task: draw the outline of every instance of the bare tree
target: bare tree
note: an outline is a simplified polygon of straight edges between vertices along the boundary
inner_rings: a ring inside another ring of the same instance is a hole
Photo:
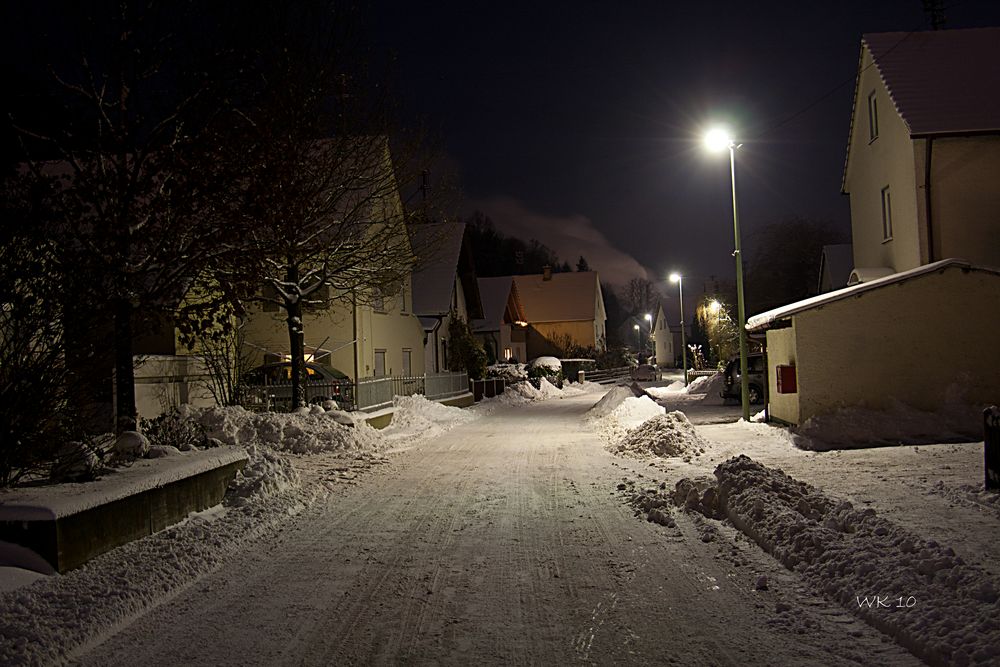
[[[413,245],[407,229],[408,218],[400,200],[401,179],[419,179],[424,167],[413,163],[421,152],[398,146],[390,153],[389,137],[400,129],[383,88],[361,80],[350,35],[344,35],[334,7],[326,7],[308,22],[310,29],[303,34],[301,19],[274,32],[259,74],[257,98],[244,109],[241,145],[246,154],[247,174],[237,184],[235,195],[242,220],[238,227],[243,247],[239,269],[242,279],[256,280],[263,288],[256,300],[274,304],[284,313],[289,337],[293,407],[304,405],[304,314],[307,308],[325,308],[336,302],[352,307],[397,296],[420,253]]]
[[[41,117],[58,119],[46,125],[37,125],[32,117],[15,118],[29,171],[38,181],[55,176],[59,184],[48,201],[55,218],[47,231],[56,242],[60,265],[66,269],[66,292],[111,323],[117,432],[136,428],[136,415],[133,361],[136,337],[153,327],[171,322],[173,310],[212,261],[231,249],[213,204],[226,181],[223,132],[231,123],[217,93],[218,82],[193,65],[198,61],[190,43],[181,44],[172,29],[178,27],[189,5],[170,6],[119,3],[103,9],[99,2],[91,13],[81,8],[76,59],[51,66],[50,106]]]
[[[653,313],[661,296],[653,283],[646,278],[632,278],[627,285],[623,288],[622,301],[628,313],[640,317],[646,313]]]

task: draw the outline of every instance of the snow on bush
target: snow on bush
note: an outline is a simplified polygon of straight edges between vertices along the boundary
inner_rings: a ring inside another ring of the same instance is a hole
[[[796,445],[802,449],[819,451],[877,446],[971,441],[982,440],[982,407],[946,402],[936,412],[921,411],[894,399],[887,410],[878,410],[861,407],[845,407],[831,413],[812,417],[798,427],[793,428]]]
[[[873,508],[857,509],[849,502],[833,500],[811,486],[743,456],[730,459],[717,467],[719,509],[743,532],[814,586],[816,590],[839,602],[931,664],[995,664],[1000,657],[1000,617],[997,613],[1000,583],[982,569],[965,563],[953,550],[934,541],[924,539],[877,515]]]
[[[663,415],[656,415],[626,433],[623,438],[611,447],[614,452],[642,458],[653,456],[668,457],[699,455],[705,451],[706,443],[683,413],[677,410]]]
[[[529,372],[534,369],[543,368],[555,374],[562,371],[562,363],[558,358],[550,356],[540,356],[530,361],[528,365]]]
[[[486,375],[487,378],[500,378],[511,381],[524,380],[528,379],[528,373],[526,365],[518,363],[519,364],[496,364],[487,366]]]

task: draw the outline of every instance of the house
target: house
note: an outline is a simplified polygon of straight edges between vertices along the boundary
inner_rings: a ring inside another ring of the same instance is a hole
[[[436,249],[423,259],[412,277],[413,311],[422,325],[425,339],[424,350],[425,372],[434,373],[448,370],[449,332],[453,316],[466,323],[483,318],[483,310],[472,262],[471,246],[465,233],[465,223],[424,223],[413,227],[411,232],[417,238],[417,247]]]
[[[1000,77],[996,68],[1000,58],[1000,27],[922,32],[865,34],[862,41],[842,189],[850,198],[852,223],[854,282],[904,271],[947,258],[963,258],[975,265],[1000,267],[1000,186]]]
[[[490,363],[516,360],[523,363],[528,359],[526,342],[527,338],[527,323],[519,300],[516,286],[511,276],[479,278],[477,283],[482,305],[483,318],[473,319],[472,328],[475,336],[483,345]]]
[[[1000,394],[1000,347],[996,344],[1000,321],[1000,270],[973,266],[952,258],[830,292],[753,316],[746,325],[750,333],[766,333],[770,416],[784,423],[797,424],[847,405],[883,409],[897,401],[931,412],[954,398],[971,405],[995,403]]]
[[[669,323],[663,301],[658,301],[653,324],[653,334],[655,354],[655,363],[661,368],[671,368],[676,366],[681,347],[680,334],[680,325]],[[676,328],[676,341],[674,330]]]
[[[561,355],[568,344],[602,351],[606,349],[606,316],[603,297],[598,274],[590,271],[553,273],[547,266],[542,274],[514,276],[513,281],[517,291],[517,297],[527,323],[526,334],[526,344],[528,359],[546,355]]]
[[[898,401],[919,409],[935,411],[951,400],[979,408],[1000,396],[1000,346],[995,345],[1000,322],[1000,109],[997,64],[1000,60],[1000,28],[873,34],[863,36],[842,189],[851,199],[853,267],[845,287],[756,315],[748,319],[748,331],[766,334],[770,417],[795,425],[845,406],[886,408]],[[834,253],[825,254],[831,287],[836,279]]]
[[[305,305],[302,320],[305,358],[342,373],[353,380],[376,377],[424,375],[424,330],[413,310],[412,271],[403,271],[391,291],[361,284],[336,294],[328,284],[321,284],[313,301],[319,305]],[[383,140],[358,142],[360,155],[359,162],[371,164],[365,187],[373,189],[366,194],[360,188],[343,203],[356,215],[354,226],[365,234],[391,234],[392,252],[398,256],[411,254],[415,246],[399,224],[394,227],[383,226],[386,221],[400,222],[405,218],[393,171],[387,142]],[[291,355],[287,315],[276,299],[261,298],[249,312],[244,326],[245,346],[253,362],[260,363],[287,360]],[[263,294],[273,293],[274,287],[263,285]],[[359,243],[347,234],[347,242]]]

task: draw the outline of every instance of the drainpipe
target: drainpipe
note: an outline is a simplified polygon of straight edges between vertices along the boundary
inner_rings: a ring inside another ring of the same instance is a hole
[[[927,263],[931,263],[935,261],[932,205],[931,179],[932,169],[932,152],[933,138],[928,136],[925,141],[925,178],[924,185],[925,213],[928,256]]]

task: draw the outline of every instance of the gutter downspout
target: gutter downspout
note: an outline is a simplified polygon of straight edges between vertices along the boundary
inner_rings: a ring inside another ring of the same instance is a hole
[[[927,263],[932,263],[935,261],[933,223],[932,206],[931,178],[932,170],[932,155],[933,137],[928,136],[925,141],[925,165],[924,196],[927,243]]]

